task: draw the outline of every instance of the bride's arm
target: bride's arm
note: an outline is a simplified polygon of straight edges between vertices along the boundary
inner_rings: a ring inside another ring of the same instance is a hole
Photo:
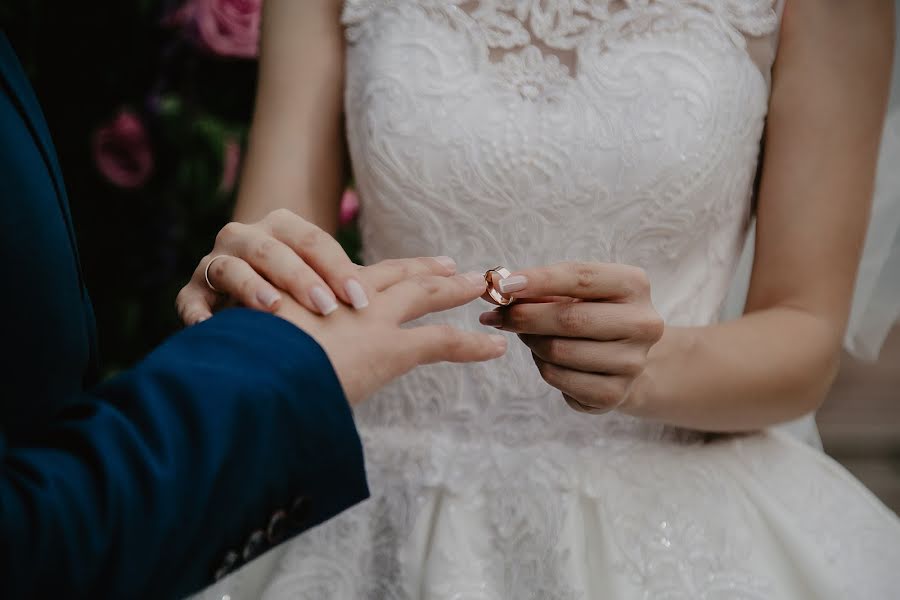
[[[792,0],[786,4],[778,58],[775,66],[757,216],[756,252],[745,315],[734,321],[704,328],[666,328],[662,340],[650,351],[648,367],[636,386],[630,411],[682,425],[714,430],[752,429],[799,416],[820,406],[836,373],[859,259],[867,227],[880,135],[889,82],[893,22],[891,1],[877,0],[850,3]]]
[[[275,209],[287,208],[333,234],[337,227],[340,193],[345,182],[346,166],[342,118],[342,103],[344,48],[340,18],[341,3],[336,0],[266,0],[263,7],[259,83],[247,157],[243,170],[234,219],[244,223],[257,221]]]
[[[797,417],[819,407],[835,375],[869,214],[877,155],[888,90],[894,19],[890,0],[789,0],[786,6],[770,104],[758,210],[756,254],[745,315],[737,320],[708,327],[664,327],[660,340],[658,321],[649,303],[649,289],[641,272],[619,265],[564,265],[521,272],[528,281],[517,281],[517,296],[560,295],[614,301],[567,304],[520,304],[500,313],[484,315],[481,322],[523,334],[545,379],[560,390],[575,410],[616,408],[632,414],[690,428],[718,431],[752,430]]]

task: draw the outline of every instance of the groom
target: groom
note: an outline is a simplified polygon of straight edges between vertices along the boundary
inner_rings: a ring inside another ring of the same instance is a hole
[[[487,357],[476,335],[440,330],[445,337],[410,336],[400,349],[400,328],[372,308],[319,318],[286,298],[279,317],[244,309],[228,310],[174,336],[133,369],[96,386],[94,321],[80,269],[66,195],[50,136],[31,88],[4,34],[0,33],[0,275],[6,284],[0,299],[0,336],[5,346],[0,376],[0,598],[171,598],[189,594],[225,575],[270,548],[363,500],[368,494],[361,447],[347,400],[359,401],[397,372],[384,363],[402,350],[407,357],[427,356],[429,360],[481,360]],[[404,264],[393,263],[388,274],[370,266],[359,272],[388,286],[394,277],[389,306],[409,316],[461,304],[479,296],[485,287],[463,277],[431,277],[424,285],[401,281]],[[433,260],[433,272],[447,275],[447,267]]]

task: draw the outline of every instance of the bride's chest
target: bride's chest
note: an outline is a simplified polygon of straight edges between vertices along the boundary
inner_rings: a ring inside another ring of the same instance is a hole
[[[444,177],[467,179],[474,170],[498,182],[512,174],[531,185],[590,184],[600,180],[611,193],[645,187],[680,172],[699,171],[730,156],[743,161],[765,114],[768,92],[764,78],[745,50],[743,34],[717,10],[698,2],[604,2],[583,0],[555,1],[370,0],[347,3],[344,16],[348,36],[346,98],[351,141],[357,145],[360,160],[380,155],[385,168],[407,170],[422,181]],[[758,28],[772,4],[750,0],[741,3],[748,13],[758,4]]]

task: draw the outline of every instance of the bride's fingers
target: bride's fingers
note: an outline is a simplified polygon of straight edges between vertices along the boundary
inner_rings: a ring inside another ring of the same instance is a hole
[[[199,280],[195,275],[188,284],[182,288],[176,298],[175,304],[177,313],[179,318],[185,326],[191,326],[211,317],[214,308],[218,300],[218,296],[206,284],[201,275]]]
[[[198,271],[202,285],[206,285],[203,276],[210,261],[215,258],[208,270],[209,281],[219,293],[229,297],[238,303],[251,308],[268,312],[273,312],[279,307],[281,300],[281,294],[243,259],[234,256],[220,255],[216,257],[209,257],[201,261]]]
[[[534,361],[543,379],[551,386],[561,391],[564,395],[572,398],[585,408],[585,412],[594,409],[600,412],[605,412],[619,407],[627,395],[631,379],[624,377],[603,375],[572,370],[549,363],[533,355]]]
[[[434,325],[414,328],[402,331],[402,340],[408,360],[414,365],[428,364],[445,361],[458,363],[486,361],[501,357],[507,350],[507,341],[503,336],[463,331],[447,325]]]
[[[404,323],[431,313],[443,311],[466,304],[479,297],[483,292],[486,285],[482,275],[475,273],[468,273],[451,277],[433,276],[419,276],[399,282],[378,295],[372,307],[381,315],[397,323]]]
[[[374,265],[359,268],[359,277],[372,288],[380,292],[402,281],[424,275],[449,276],[456,273],[456,263],[452,258],[444,256],[428,257],[385,260]]]
[[[634,377],[642,371],[645,360],[644,351],[638,346],[624,342],[600,342],[593,340],[534,335],[519,335],[520,339],[529,347],[534,355],[546,362],[567,368],[585,372]]]
[[[583,263],[569,262],[515,272],[510,278],[521,276],[526,280],[523,287],[514,292],[517,298],[523,298],[545,296],[566,296],[574,298],[616,301],[625,301],[649,295],[649,282],[644,271],[638,267],[612,263]]]
[[[243,259],[273,286],[289,293],[298,303],[317,314],[328,315],[338,308],[335,292],[323,279],[295,250],[274,237],[254,228],[249,228],[231,243],[230,249],[236,256]]]
[[[359,278],[358,267],[350,259],[338,241],[321,229],[287,209],[271,212],[264,220],[273,236],[285,244],[310,267],[327,285],[341,301],[358,309],[366,307],[375,290]]]
[[[516,333],[575,338],[586,338],[602,341],[612,341],[633,338],[641,335],[642,324],[640,311],[629,305],[593,302],[562,303],[519,304],[485,313],[480,316],[481,324]]]

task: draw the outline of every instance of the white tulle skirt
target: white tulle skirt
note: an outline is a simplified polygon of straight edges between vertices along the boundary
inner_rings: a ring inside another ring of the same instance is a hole
[[[380,428],[363,432],[373,497],[332,520],[280,546],[203,593],[203,598],[405,599],[489,600],[638,598],[645,599],[887,599],[900,597],[900,520],[839,465],[819,451],[779,431],[720,439],[644,440],[615,435],[584,447],[546,442],[512,448],[496,441],[462,442],[450,435]]]

